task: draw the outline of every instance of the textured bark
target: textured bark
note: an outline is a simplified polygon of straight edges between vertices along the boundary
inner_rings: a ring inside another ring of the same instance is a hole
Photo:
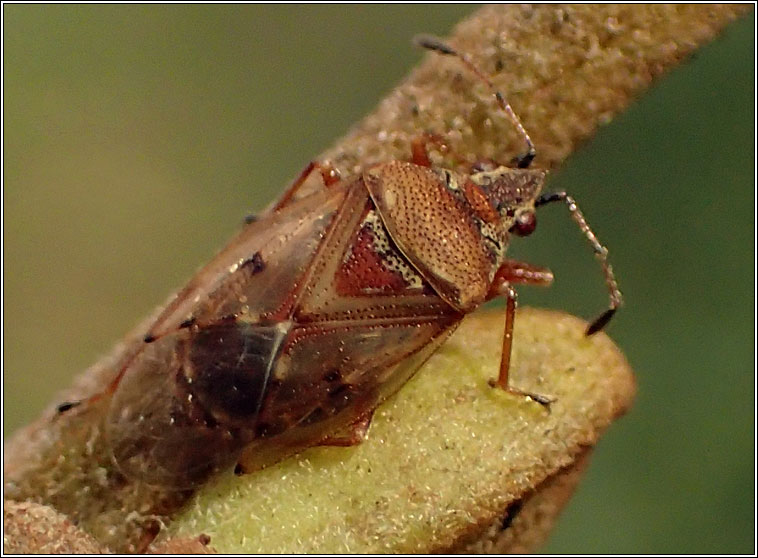
[[[458,26],[450,36],[451,44],[468,53],[512,103],[538,147],[536,167],[553,168],[652,82],[722,30],[725,25],[750,9],[750,5],[620,5],[536,6],[508,5],[483,8]],[[605,337],[597,337],[604,346],[604,358],[615,358],[605,371],[616,383],[590,384],[598,378],[582,369],[571,371],[571,379],[587,389],[587,397],[572,398],[558,390],[561,402],[548,420],[566,428],[551,450],[539,436],[519,450],[525,460],[520,468],[500,454],[495,459],[506,464],[480,500],[466,499],[461,521],[446,520],[434,526],[427,547],[409,535],[385,536],[393,528],[415,529],[405,509],[381,516],[386,523],[374,528],[384,538],[399,541],[394,550],[435,551],[450,549],[477,550],[474,540],[490,541],[492,550],[529,550],[538,544],[568,491],[544,489],[577,480],[578,462],[608,424],[630,404],[634,389],[628,368]],[[138,548],[160,524],[173,518],[192,494],[157,491],[123,478],[112,466],[100,424],[107,402],[55,419],[54,405],[39,419],[13,436],[5,445],[5,498],[45,504],[69,517],[100,544],[122,552]],[[454,59],[432,54],[358,126],[324,154],[346,174],[372,163],[407,158],[411,139],[424,130],[444,135],[454,156],[435,154],[435,160],[450,166],[485,158],[508,161],[524,148],[508,120],[495,108],[488,90]],[[524,378],[542,378],[545,392],[554,393],[555,382],[566,374],[542,353],[523,349],[539,331],[551,331],[550,343],[560,346],[571,339],[569,353],[583,363],[594,345],[580,338],[581,325],[558,315],[541,314],[531,328],[520,324],[524,313],[517,320],[516,345],[522,347]],[[146,320],[106,357],[88,370],[55,403],[100,392],[130,352],[137,350],[150,320]],[[501,417],[489,425],[523,424],[537,432],[545,416],[504,402]],[[421,434],[426,424],[445,424],[444,407],[423,416],[396,416],[398,423],[418,426]],[[207,529],[190,510],[175,529],[191,539]],[[492,530],[516,501],[522,509],[506,531],[517,535],[492,534]],[[491,400],[485,385],[474,384],[463,400],[474,414],[480,399]],[[35,549],[30,533],[12,524],[16,515],[9,515],[9,531],[29,546],[14,546],[6,536],[6,548]],[[210,506],[231,497],[231,492],[211,493],[228,480],[222,480],[197,496]],[[67,527],[51,520],[47,540],[56,540]],[[496,325],[484,316],[471,327],[483,334]],[[343,466],[334,450],[312,450],[332,453],[323,461]],[[306,550],[306,546],[288,547],[279,539],[273,543],[292,552]],[[489,366],[495,366],[498,343],[490,347]],[[439,371],[427,366],[418,374],[420,380]],[[438,479],[445,483],[465,482],[455,474]],[[281,464],[307,463],[309,458],[300,456]],[[215,538],[234,531],[233,519]],[[430,394],[412,392],[419,402],[429,400]],[[218,547],[210,541],[217,550],[242,551],[243,547]],[[321,552],[336,552],[345,548],[322,546]],[[351,547],[352,552],[366,552],[369,547]],[[269,478],[275,472],[266,470],[258,479]],[[256,482],[253,478],[240,480],[241,486]],[[438,515],[416,517],[421,522]],[[43,553],[53,547],[36,546]],[[366,529],[365,521],[352,527]],[[545,521],[523,519],[544,516]],[[412,448],[412,437],[403,442]],[[602,409],[597,416],[587,412]]]

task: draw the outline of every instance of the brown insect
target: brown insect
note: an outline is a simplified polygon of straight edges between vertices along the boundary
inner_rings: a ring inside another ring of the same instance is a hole
[[[393,161],[369,167],[359,174],[342,180],[330,165],[312,162],[273,207],[258,219],[251,219],[239,236],[194,277],[158,317],[105,393],[92,398],[110,397],[105,430],[116,463],[123,474],[163,488],[189,489],[236,461],[238,473],[255,470],[313,445],[352,445],[362,441],[377,405],[400,388],[468,314],[488,299],[506,297],[505,328],[499,376],[492,385],[547,406],[551,398],[512,387],[508,378],[517,284],[549,285],[554,277],[549,270],[505,258],[510,235],[527,236],[536,229],[535,208],[558,200],[565,203],[602,263],[610,296],[610,307],[588,327],[588,336],[604,327],[622,301],[604,247],[597,241],[572,198],[565,193],[541,194],[547,171],[528,169],[537,151],[510,105],[469,59],[435,38],[420,37],[420,46],[457,57],[491,88],[497,101],[528,146],[513,168],[486,162],[475,163],[470,175],[432,166],[426,146],[440,139],[427,134],[413,141],[411,162]],[[297,192],[315,170],[321,172],[324,188],[298,200]],[[59,408],[63,412],[76,404],[68,402]]]

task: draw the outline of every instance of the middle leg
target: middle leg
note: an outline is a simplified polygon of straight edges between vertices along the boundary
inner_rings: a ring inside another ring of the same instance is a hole
[[[550,270],[515,260],[506,260],[497,271],[488,296],[488,300],[502,296],[506,297],[505,327],[504,332],[500,366],[498,378],[490,381],[490,385],[497,387],[515,395],[528,397],[547,408],[554,399],[547,396],[521,390],[510,385],[509,377],[512,348],[514,319],[517,302],[517,294],[512,284],[529,284],[547,286],[552,282],[553,276]]]

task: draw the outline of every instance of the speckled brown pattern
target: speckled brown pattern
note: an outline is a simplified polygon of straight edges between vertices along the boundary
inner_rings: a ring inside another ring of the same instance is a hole
[[[467,53],[492,77],[495,85],[503,90],[531,134],[538,151],[535,167],[554,168],[582,141],[621,110],[655,78],[688,56],[697,46],[713,38],[727,23],[750,10],[751,5],[619,5],[537,6],[509,5],[486,7],[458,26],[449,40]],[[93,406],[78,429],[68,420],[50,421],[54,409],[10,439],[5,446],[5,497],[50,503],[75,519],[101,543],[123,550],[133,550],[144,538],[142,531],[153,529],[156,520],[171,517],[186,495],[161,493],[129,482],[115,474],[106,453],[99,422],[103,410]],[[469,162],[484,157],[507,161],[524,149],[508,120],[494,109],[489,93],[453,60],[429,54],[428,59],[345,138],[325,153],[345,174],[376,162],[407,158],[411,139],[424,130],[443,134],[458,158]],[[145,334],[147,324],[135,330],[113,353],[83,374],[56,402],[96,392],[107,382],[135,339]],[[504,510],[486,510],[494,518]]]

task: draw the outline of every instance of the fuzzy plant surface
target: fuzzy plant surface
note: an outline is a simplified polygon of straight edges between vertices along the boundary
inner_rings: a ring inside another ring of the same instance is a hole
[[[605,334],[584,337],[585,323],[566,315],[523,308],[516,316],[512,381],[521,388],[556,397],[549,413],[538,405],[489,388],[488,380],[496,375],[502,339],[502,312],[468,317],[456,333],[397,395],[379,407],[367,442],[352,448],[315,448],[249,476],[221,475],[195,493],[158,490],[123,476],[113,464],[101,424],[109,403],[106,398],[80,412],[56,416],[55,403],[83,398],[103,391],[122,365],[140,348],[151,319],[136,328],[110,354],[88,370],[38,419],[5,442],[5,550],[21,552],[51,552],[66,540],[70,550],[99,548],[119,552],[144,550],[158,534],[152,550],[171,552],[217,551],[222,552],[522,552],[538,548],[579,478],[592,447],[612,421],[631,406],[635,382],[624,358]],[[469,55],[516,107],[540,152],[534,166],[552,169],[659,77],[713,37],[751,6],[709,5],[507,5],[484,7],[453,30],[448,42]],[[490,91],[453,58],[431,54],[375,110],[323,155],[347,175],[371,164],[408,157],[411,140],[422,131],[444,135],[451,150],[432,153],[433,163],[453,167],[484,158],[510,162],[524,147],[507,117],[495,110]]]

